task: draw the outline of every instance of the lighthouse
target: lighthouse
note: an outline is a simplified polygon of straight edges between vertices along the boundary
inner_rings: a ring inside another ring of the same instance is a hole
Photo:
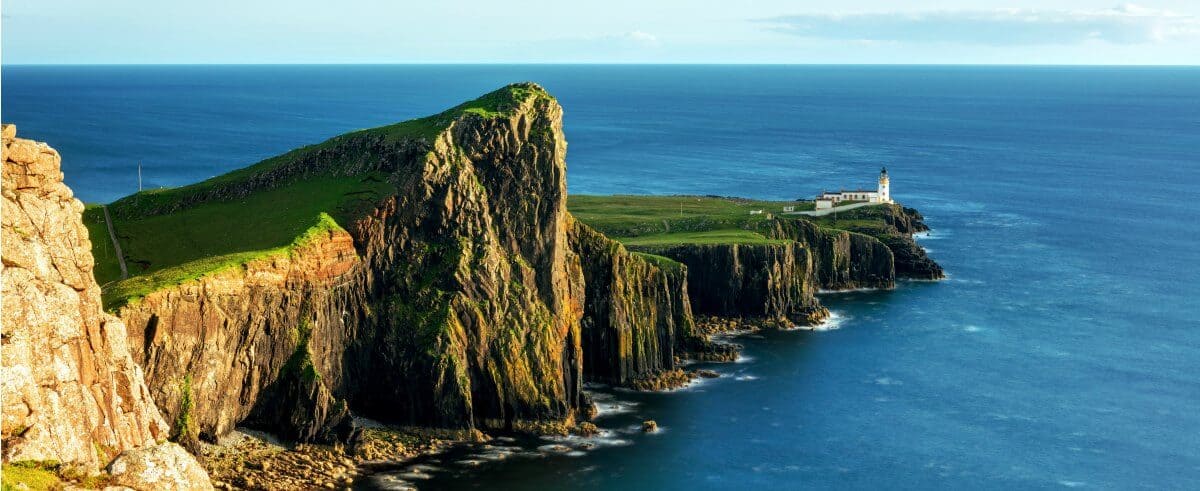
[[[878,201],[885,203],[892,203],[892,200],[890,196],[890,183],[886,167],[881,169],[878,184]]]

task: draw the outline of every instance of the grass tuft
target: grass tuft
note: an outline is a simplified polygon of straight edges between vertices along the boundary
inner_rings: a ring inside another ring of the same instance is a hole
[[[54,462],[28,461],[5,463],[0,470],[0,481],[3,491],[14,491],[22,489],[28,489],[32,491],[42,491],[58,489],[62,486],[57,472],[59,465]]]

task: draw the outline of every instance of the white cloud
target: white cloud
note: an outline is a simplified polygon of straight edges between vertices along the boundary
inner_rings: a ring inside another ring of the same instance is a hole
[[[1128,4],[1111,9],[1095,11],[1016,9],[974,10],[958,10],[785,15],[761,20],[777,31],[807,38],[865,41],[927,42],[947,42],[994,45],[1033,45],[1076,44],[1088,41],[1103,41],[1115,44],[1157,43],[1182,39],[1200,38],[1200,18]]]
[[[638,30],[625,33],[617,38],[639,44],[650,46],[656,46],[659,44],[658,37],[653,34]]]

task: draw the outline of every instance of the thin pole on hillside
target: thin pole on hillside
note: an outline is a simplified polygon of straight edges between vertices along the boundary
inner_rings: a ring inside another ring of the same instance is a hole
[[[140,193],[143,189],[142,174],[142,165],[140,161],[138,163],[138,190]]]

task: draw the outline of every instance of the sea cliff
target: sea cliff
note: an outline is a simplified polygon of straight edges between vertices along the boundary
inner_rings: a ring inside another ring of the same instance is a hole
[[[73,458],[95,469],[122,449],[146,446],[168,438],[194,451],[243,425],[267,431],[287,441],[358,445],[366,438],[355,419],[362,416],[393,426],[438,428],[463,438],[482,439],[485,433],[595,431],[582,423],[596,412],[583,385],[590,382],[644,389],[672,388],[689,381],[685,359],[732,361],[737,348],[708,340],[715,319],[779,327],[819,324],[828,314],[816,295],[819,290],[893,287],[897,277],[940,278],[941,271],[910,238],[924,226],[915,210],[895,209],[860,219],[859,228],[779,216],[744,219],[737,201],[716,201],[730,215],[615,226],[594,214],[568,212],[563,109],[541,86],[514,84],[434,116],[345,134],[191,186],[143,192],[85,211],[62,185],[55,154],[53,169],[23,170],[51,153],[21,143],[11,153],[6,132],[5,199],[9,199],[9,154],[13,154],[14,190],[45,188],[66,232],[43,238],[64,244],[52,259],[75,261],[73,268],[42,271],[70,298],[27,298],[52,305],[83,305],[79,333],[62,335],[69,344],[98,332],[73,363],[120,376],[98,377],[81,370],[94,400],[65,413],[108,411],[107,391],[120,393],[121,414],[82,425],[118,430],[67,444]],[[43,263],[9,256],[9,240],[28,239],[5,211],[5,305],[30,293],[10,290],[8,278]],[[37,434],[22,430],[21,408],[10,409],[6,396],[5,439]],[[89,234],[107,240],[109,225],[125,253],[120,259]],[[74,455],[94,441],[107,445],[105,458]],[[119,259],[128,264],[130,278],[119,277]],[[97,386],[95,380],[117,380],[116,387]],[[6,323],[6,371],[10,337]]]
[[[351,413],[394,424],[491,431],[566,432],[593,409],[580,387],[587,380],[632,386],[676,370],[684,350],[711,348],[705,337],[694,334],[684,267],[672,261],[635,254],[574,220],[566,210],[565,149],[559,105],[536,85],[515,85],[484,97],[487,109],[452,111],[425,122],[419,133],[406,128],[351,134],[194,189],[127,198],[112,205],[118,216],[149,220],[331,176],[344,180],[385,182],[388,190],[309,230],[289,247],[142,293],[133,279],[116,283],[114,290],[139,292],[111,302],[128,325],[136,359],[145,367],[151,391],[183,440],[212,440],[244,423],[299,441],[348,441],[354,436]]]

